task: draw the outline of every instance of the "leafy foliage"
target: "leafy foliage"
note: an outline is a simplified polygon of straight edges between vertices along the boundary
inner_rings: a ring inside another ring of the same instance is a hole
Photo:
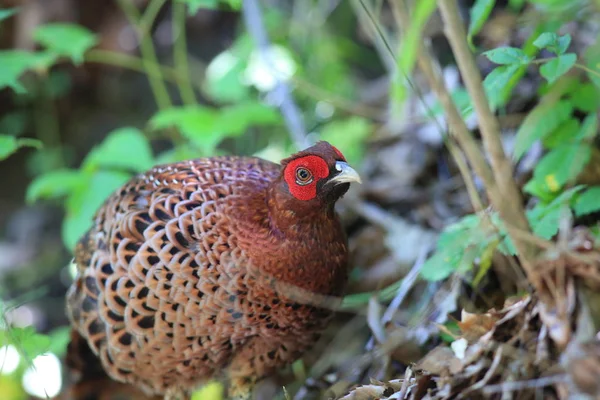
[[[69,58],[76,64],[82,64],[85,52],[97,44],[98,40],[96,36],[86,29],[79,25],[62,23],[53,23],[40,26],[34,31],[34,39],[39,43],[47,48],[50,52],[59,56],[64,56]]]

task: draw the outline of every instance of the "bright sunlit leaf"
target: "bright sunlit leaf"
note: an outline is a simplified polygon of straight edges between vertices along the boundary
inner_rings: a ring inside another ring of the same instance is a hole
[[[573,207],[576,215],[580,216],[588,214],[595,212],[600,211],[600,186],[594,186],[587,189],[582,193],[576,199]]]
[[[68,57],[76,64],[81,64],[84,58],[84,54],[98,43],[98,38],[92,32],[80,25],[67,23],[52,23],[39,26],[35,29],[33,36],[36,41],[51,51],[60,56]]]
[[[516,64],[521,65],[525,65],[529,63],[531,59],[524,51],[518,48],[508,47],[501,47],[495,49],[484,52],[483,55],[487,57],[491,61],[497,64],[506,65]]]
[[[76,186],[82,183],[83,175],[77,170],[60,169],[62,170],[58,170],[50,171],[35,178],[32,183],[27,187],[26,200],[29,204],[41,198],[46,199],[59,198],[70,194]]]
[[[531,146],[535,142],[547,136],[563,123],[570,118],[573,108],[571,102],[564,100],[560,100],[556,102],[543,102],[537,105],[527,116],[521,125],[517,133],[513,157],[516,160],[520,159]]]
[[[38,139],[22,138],[17,138],[13,136],[5,135],[0,135],[0,161],[5,159],[12,154],[22,147],[30,147],[41,148],[41,143]]]
[[[573,53],[566,54],[560,55],[559,56],[547,62],[540,67],[540,72],[543,77],[550,83],[552,83],[570,70],[575,64],[577,60],[577,56]]]
[[[111,168],[136,172],[142,172],[152,167],[154,163],[152,152],[148,141],[144,134],[139,129],[130,127],[124,127],[113,131],[106,137],[102,143],[94,148],[87,156],[83,164],[83,169]]]

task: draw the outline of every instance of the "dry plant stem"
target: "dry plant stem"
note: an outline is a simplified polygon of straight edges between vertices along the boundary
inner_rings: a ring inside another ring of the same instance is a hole
[[[507,224],[523,231],[530,231],[529,225],[525,215],[521,194],[513,178],[513,171],[511,163],[505,155],[500,137],[500,130],[498,121],[490,109],[484,90],[480,73],[467,43],[465,30],[455,0],[438,0],[438,4],[444,24],[444,30],[455,55],[458,66],[468,91],[473,101],[475,110],[478,117],[484,146],[490,159],[493,175],[492,186],[486,185],[492,203],[498,210],[502,218]],[[535,247],[518,240],[512,232],[513,228],[507,228],[519,255],[520,260],[528,276],[532,278],[532,266],[536,251]]]
[[[450,94],[445,86],[441,73],[436,67],[426,46],[421,46],[417,56],[417,63],[424,74],[430,86],[440,101],[448,118],[451,132],[472,165],[474,170],[482,179],[486,187],[493,182],[493,176],[481,153],[477,144],[468,129],[453,101]],[[480,198],[471,175],[461,153],[451,140],[446,140],[446,144],[458,167],[465,184],[471,203],[476,211],[482,210],[484,206]],[[411,24],[407,5],[405,0],[392,0],[390,3],[395,17],[404,29]]]

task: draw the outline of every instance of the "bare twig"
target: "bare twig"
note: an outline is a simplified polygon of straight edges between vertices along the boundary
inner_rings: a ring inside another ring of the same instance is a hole
[[[501,141],[499,124],[489,106],[482,82],[481,75],[470,50],[466,38],[466,34],[455,0],[438,0],[438,4],[444,24],[444,30],[452,48],[467,89],[473,101],[475,110],[478,117],[483,143],[490,160],[493,176],[492,186],[494,190],[489,192],[491,201],[507,224],[524,231],[530,231],[529,225],[525,215],[521,194],[513,178],[513,171],[511,163],[505,155]],[[518,251],[521,262],[526,272],[531,275],[531,268],[536,251],[535,247],[516,239],[510,229],[509,233]],[[486,183],[486,188],[490,189]]]
[[[261,57],[271,68],[276,81],[276,85],[272,93],[279,103],[280,108],[291,136],[297,147],[301,149],[309,146],[309,142],[301,113],[294,101],[292,97],[291,90],[285,81],[280,79],[279,75],[276,70],[270,56],[270,42],[264,25],[260,7],[257,0],[244,0],[242,3],[243,16],[248,31],[255,41]]]
[[[169,108],[172,104],[167,88],[162,78],[162,74],[150,33],[151,26],[166,0],[155,0],[151,1],[147,8],[146,13],[141,17],[134,3],[128,0],[118,0],[118,4],[125,14],[135,31],[139,41],[143,64],[149,80],[156,102],[160,109]]]
[[[180,2],[173,2],[173,34],[175,38],[173,53],[175,68],[180,79],[177,80],[180,94],[182,99],[185,104],[192,105],[197,103],[196,97],[191,84],[188,61],[186,33],[186,13],[185,4]]]

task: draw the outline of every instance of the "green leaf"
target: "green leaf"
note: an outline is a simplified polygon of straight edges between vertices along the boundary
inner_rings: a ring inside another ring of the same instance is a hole
[[[534,170],[534,179],[545,183],[550,191],[556,192],[564,185],[578,176],[590,159],[591,155],[591,149],[588,145],[582,144],[572,144],[568,145],[560,146],[551,151],[542,158]]]
[[[544,138],[543,139],[544,147],[549,148],[549,149],[564,145],[566,143],[572,143],[576,141],[577,135],[581,128],[579,120],[573,118],[569,118]]]
[[[520,159],[535,141],[545,138],[563,123],[569,119],[573,110],[571,102],[564,100],[560,100],[555,102],[543,102],[537,105],[527,116],[520,127],[517,133],[514,152],[513,156],[515,160]]]
[[[321,139],[336,145],[345,156],[349,163],[356,165],[362,161],[364,148],[364,140],[373,132],[373,125],[367,120],[363,118],[354,116],[344,120],[338,120],[328,123],[323,129],[320,135]]]
[[[98,38],[92,32],[81,26],[76,24],[62,23],[51,23],[37,27],[34,32],[33,37],[39,43],[55,54],[68,57],[76,64],[82,64],[85,52],[87,51],[98,43]]]
[[[2,50],[0,53],[0,65],[2,66],[0,69],[0,89],[7,87],[11,88],[17,93],[22,94],[26,93],[26,91],[19,81],[20,76],[36,64],[36,57],[34,53],[18,50]]]
[[[584,120],[580,130],[577,134],[576,137],[577,140],[584,140],[593,139],[597,135],[598,131],[598,117],[596,113],[589,113]]]
[[[580,85],[571,93],[569,97],[575,108],[584,112],[596,112],[600,107],[600,90],[594,85],[590,83],[585,83]]]
[[[549,203],[539,203],[531,210],[527,211],[527,217],[534,233],[542,238],[549,239],[553,237],[558,231],[561,219],[565,212],[569,212],[569,205],[572,200],[584,187],[580,185],[566,190]]]
[[[511,47],[502,47],[490,50],[483,53],[489,60],[497,64],[506,65],[510,65],[514,64],[521,65],[526,65],[531,62],[531,58],[520,49]]]
[[[537,47],[541,49],[546,49],[558,55],[562,54],[566,51],[570,44],[571,40],[571,36],[569,34],[559,37],[556,33],[544,32],[532,43]]]
[[[585,63],[589,70],[586,71],[588,77],[594,84],[598,88],[600,88],[600,40],[597,40],[595,44],[587,48],[584,55]]]
[[[0,342],[13,344],[17,349],[30,363],[33,358],[39,355],[47,352],[50,346],[50,340],[48,336],[37,333],[33,326],[28,326],[23,328],[14,327],[7,331],[4,331]]]
[[[250,92],[249,86],[245,85],[242,78],[247,65],[245,59],[237,55],[235,51],[229,49],[219,54],[211,61],[206,70],[206,79],[204,83],[204,90],[215,100],[221,102],[236,102],[248,99]]]
[[[93,149],[87,156],[83,163],[83,169],[111,168],[140,172],[148,170],[154,163],[151,149],[147,139],[143,133],[137,128],[125,127],[111,132],[101,144]]]
[[[63,357],[66,353],[67,347],[71,339],[71,329],[70,325],[56,328],[49,333],[48,336],[50,340],[50,344],[48,350],[59,357]]]
[[[443,279],[455,272],[460,272],[464,273],[471,270],[475,261],[489,252],[489,246],[498,244],[499,238],[496,230],[493,226],[489,226],[489,229],[484,228],[489,225],[482,224],[481,217],[475,214],[471,214],[466,216],[459,221],[447,227],[440,236],[437,242],[436,251],[424,264],[421,270],[421,274],[424,279],[431,281],[435,281]],[[485,269],[485,264],[481,266]]]
[[[85,184],[76,186],[66,202],[66,216],[62,228],[62,234],[66,247],[73,250],[77,242],[84,233],[91,227],[93,216],[109,195],[130,179],[130,175],[126,173],[115,171],[105,171],[101,170],[91,173],[86,173],[84,177]]]
[[[7,9],[0,9],[0,22],[4,20],[9,18],[14,15],[19,11],[19,8],[11,8]]]
[[[228,107],[218,110],[198,105],[182,107],[175,107],[158,112],[150,121],[151,129],[163,129],[174,126],[178,128],[183,135],[191,141],[206,154],[211,154],[223,139],[230,136],[239,136],[249,127],[255,125],[268,125],[280,122],[280,116],[275,110],[259,103],[247,103]]]
[[[577,197],[573,206],[576,216],[580,216],[600,211],[600,186],[594,186],[587,189]]]
[[[32,147],[39,148],[43,145],[39,140],[35,139],[25,138],[15,138],[14,136],[4,135],[0,135],[0,161],[5,159],[22,147]]]
[[[39,199],[53,199],[69,195],[77,186],[83,183],[83,176],[79,170],[73,170],[63,169],[48,172],[35,178],[28,186],[26,196],[26,202],[31,203]]]
[[[551,60],[544,64],[540,68],[540,72],[543,77],[548,80],[549,83],[552,83],[566,73],[573,67],[577,60],[576,54],[572,53],[568,53],[559,56]]]
[[[516,64],[509,65],[505,65],[497,67],[490,73],[485,78],[483,83],[487,98],[491,108],[495,110],[502,104],[503,100],[502,94],[504,89],[508,84],[515,73],[519,70],[520,66]]]
[[[282,122],[281,116],[277,110],[271,107],[255,102],[250,102],[223,108],[219,113],[215,124],[215,128],[221,131],[224,135],[231,136],[238,136],[244,133],[249,127],[257,125],[263,126],[276,124]]]
[[[468,33],[467,38],[471,46],[473,46],[472,40],[474,36],[478,34],[483,26],[487,20],[491,12],[494,7],[496,0],[477,0],[473,6],[470,11],[470,21],[468,29]]]

